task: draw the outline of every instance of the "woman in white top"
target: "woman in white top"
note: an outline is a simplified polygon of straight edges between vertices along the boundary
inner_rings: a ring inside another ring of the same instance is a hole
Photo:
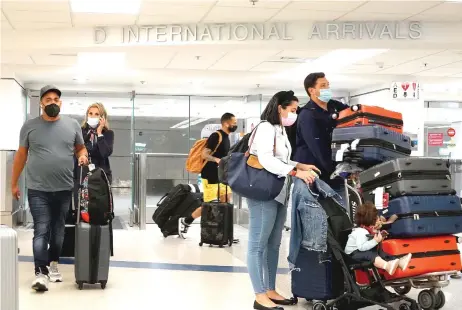
[[[286,206],[282,203],[285,199],[286,192],[285,187],[275,200],[267,201],[247,200],[250,215],[249,226],[249,234],[247,266],[256,297],[253,308],[259,310],[276,309],[284,309],[276,305],[291,305],[295,304],[294,300],[285,298],[276,292],[275,287],[280,245],[287,212]],[[274,95],[263,112],[261,118],[262,122],[254,131],[250,153],[257,156],[260,163],[267,171],[281,177],[295,176],[310,184],[316,175],[313,171],[317,167],[297,163],[290,160],[292,149],[284,128],[293,124],[297,117],[296,111],[298,106],[298,100],[292,91],[281,91]],[[274,151],[274,141],[276,141],[275,152]]]

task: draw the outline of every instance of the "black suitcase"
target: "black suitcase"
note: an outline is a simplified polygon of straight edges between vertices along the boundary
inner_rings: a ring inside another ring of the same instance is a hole
[[[203,203],[202,207],[201,222],[201,240],[199,244],[201,247],[203,244],[216,245],[222,248],[225,244],[231,247],[234,241],[233,232],[234,232],[233,221],[234,206],[228,202],[220,202],[218,198],[217,201]],[[219,191],[217,197],[221,197]],[[226,199],[228,196],[226,192]]]
[[[370,167],[376,164],[386,161],[409,156],[411,153],[411,145],[410,138],[407,136],[381,126],[358,126],[356,127],[335,128],[333,132],[332,143],[332,151],[333,160],[339,162],[345,161],[359,164],[366,168]],[[340,154],[342,148],[342,144],[346,144],[350,145],[349,149]]]
[[[169,235],[177,234],[178,220],[181,217],[186,217],[191,215],[202,203],[202,193],[197,185],[180,184],[172,188],[168,193],[163,196],[157,204],[157,208],[152,217],[153,220],[158,226],[166,238]]]
[[[186,195],[182,201],[174,211],[174,212],[165,223],[161,229],[162,234],[165,238],[174,235],[178,235],[178,222],[179,218],[191,216],[196,209],[200,207],[203,202],[203,194],[199,192],[191,192]]]
[[[359,177],[364,198],[365,201],[375,201],[375,197],[374,190],[379,187],[384,187],[384,193],[388,193],[391,199],[398,197],[405,196],[440,195],[456,194],[451,185],[451,177],[447,161],[442,159],[422,158],[408,157],[410,158],[402,158],[386,162],[373,167],[361,173]]]

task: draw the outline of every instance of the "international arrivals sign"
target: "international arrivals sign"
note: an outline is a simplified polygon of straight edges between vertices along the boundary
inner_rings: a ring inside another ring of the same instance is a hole
[[[100,27],[94,28],[94,43],[103,44],[109,40],[125,44],[139,44],[173,42],[249,41],[262,41],[279,40],[283,41],[300,40],[414,40],[422,38],[422,25],[418,22],[399,23],[395,22],[386,23],[360,22],[346,22],[344,23],[313,23],[306,27],[302,24],[280,23],[203,24],[183,25],[131,25],[117,28],[109,27]]]

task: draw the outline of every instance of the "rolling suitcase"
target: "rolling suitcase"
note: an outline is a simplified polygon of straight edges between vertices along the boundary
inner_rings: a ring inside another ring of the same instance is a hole
[[[363,166],[371,166],[381,162],[399,158],[406,157],[411,154],[411,145],[410,138],[381,126],[360,126],[356,127],[335,128],[333,132],[332,143],[332,151],[333,160],[337,162],[346,162],[357,163]]]
[[[410,158],[401,158],[386,162],[375,166],[362,172],[359,177],[364,198],[365,201],[375,201],[375,189],[383,187],[384,193],[388,193],[391,199],[402,196],[444,195],[455,194],[451,184],[451,178],[447,163],[444,159],[422,158]]]
[[[154,213],[152,218],[158,226],[165,237],[178,234],[178,219],[182,217],[189,217],[196,209],[200,207],[203,201],[203,195],[197,185],[187,185],[181,184],[176,186],[159,201],[157,205],[158,207]]]
[[[0,264],[0,279],[1,283],[0,288],[1,295],[0,302],[0,310],[19,310],[19,289],[18,266],[18,240],[16,231],[4,225],[0,225],[0,251],[1,255]]]
[[[443,272],[460,271],[461,267],[461,262],[460,253],[458,249],[456,237],[449,234],[449,236],[441,236],[424,238],[404,239],[386,239],[381,243],[382,249],[387,254],[399,257],[411,253],[413,255],[408,268],[404,271],[398,268],[393,276],[390,275],[383,270],[379,269],[379,272],[385,280],[391,280],[414,277],[430,273]],[[356,282],[360,285],[366,285],[370,283],[368,274],[364,271],[360,270],[355,270],[355,276]]]
[[[203,244],[216,245],[222,248],[225,244],[231,247],[234,241],[233,233],[234,229],[233,224],[233,220],[234,206],[227,202],[220,202],[218,198],[217,201],[203,203],[202,207],[201,224],[201,240],[199,244],[201,247]],[[218,185],[218,197],[220,197],[219,189],[220,190]],[[226,192],[226,200],[228,196]]]
[[[317,300],[326,301],[335,298],[341,294],[343,290],[343,278],[337,262],[333,259],[330,261],[320,261],[320,252],[310,251],[302,247],[301,247],[299,251],[293,271],[291,273],[291,286],[294,297],[298,298],[300,297],[309,300]]]
[[[387,239],[382,242],[382,250],[389,255],[400,256],[411,253],[413,256],[407,269],[404,271],[398,268],[393,276],[383,272],[385,279],[389,280],[416,276],[434,272],[461,271],[461,258],[456,237],[449,234],[449,236],[442,236],[421,238],[405,239]]]
[[[375,106],[359,105],[354,105],[349,108],[342,111],[338,114],[337,127],[349,127],[369,125],[379,125],[390,129],[399,133],[403,133],[403,118],[401,113],[392,111],[379,107]]]
[[[83,289],[84,284],[100,284],[102,289],[105,289],[108,280],[110,260],[113,250],[112,226],[111,221],[106,225],[98,225],[86,223],[81,220],[80,204],[81,195],[79,195],[79,201],[77,209],[77,222],[75,230],[75,255],[74,270],[76,282],[79,289]],[[82,170],[81,168],[80,179],[82,182]]]
[[[394,199],[389,202],[388,206],[382,213],[387,218],[396,214],[398,218],[387,230],[391,237],[395,238],[445,235],[462,233],[462,209],[459,197],[454,195],[444,195],[439,196],[434,195],[430,196],[405,196]]]

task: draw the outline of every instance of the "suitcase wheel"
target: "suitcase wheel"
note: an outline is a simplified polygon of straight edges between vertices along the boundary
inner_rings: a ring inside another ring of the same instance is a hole
[[[326,304],[323,302],[315,302],[312,307],[313,310],[328,310]]]
[[[201,243],[200,241],[199,246],[202,247],[203,245],[202,241]]]
[[[220,243],[219,248],[223,248],[224,246],[225,245],[221,244]]]
[[[446,302],[446,300],[445,295],[443,291],[438,291],[437,295],[436,293],[437,301],[435,307],[435,309],[439,309],[443,308]]]
[[[106,288],[107,281],[101,281],[101,288],[104,289]]]
[[[82,282],[76,282],[78,286],[78,289],[80,290],[84,289],[83,288],[84,283]]]
[[[421,307],[425,310],[427,310],[434,309],[437,303],[437,299],[436,295],[433,291],[429,290],[424,290],[419,293],[418,298],[418,302]]]

